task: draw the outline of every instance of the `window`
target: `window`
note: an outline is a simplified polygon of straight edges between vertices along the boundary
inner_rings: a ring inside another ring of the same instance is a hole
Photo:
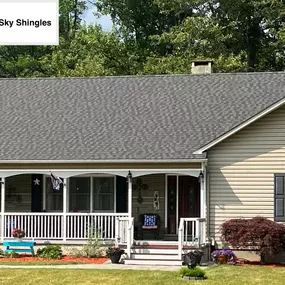
[[[69,179],[69,209],[71,212],[75,212],[79,211],[84,212],[84,211],[89,212],[90,210],[90,177],[73,177]]]
[[[116,199],[115,198],[115,176],[109,176],[84,176],[72,177],[67,180],[67,211],[72,212],[114,212],[116,208],[115,203]],[[45,177],[45,199],[43,202],[46,211],[63,212],[63,184],[61,184],[59,191],[53,189],[50,177]]]
[[[275,174],[274,180],[274,220],[278,222],[285,222],[285,174]]]
[[[114,210],[114,177],[93,177],[93,211],[96,212],[101,212],[99,211],[106,212],[113,212]]]
[[[61,184],[59,192],[58,190],[54,190],[52,184],[50,177],[46,177],[46,210],[49,211],[62,211],[63,209],[63,185]]]

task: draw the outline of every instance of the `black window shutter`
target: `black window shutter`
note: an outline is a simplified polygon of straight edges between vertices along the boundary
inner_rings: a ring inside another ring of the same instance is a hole
[[[126,179],[125,177],[117,176],[116,177],[116,212],[119,213],[125,213],[128,211],[127,208],[127,201],[128,197],[127,192],[127,186]]]
[[[274,191],[274,217],[275,221],[280,222],[284,222],[285,220],[285,175],[283,174],[275,174]]]
[[[37,174],[32,174],[31,176],[32,182],[31,180],[32,185],[31,198],[31,212],[41,212],[42,210],[42,186],[44,182],[43,175]]]

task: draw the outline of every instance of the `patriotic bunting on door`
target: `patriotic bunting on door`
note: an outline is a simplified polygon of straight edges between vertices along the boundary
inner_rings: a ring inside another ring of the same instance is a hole
[[[53,188],[53,190],[57,190],[58,192],[60,189],[60,185],[64,182],[61,180],[62,179],[56,176],[51,173],[50,176]]]

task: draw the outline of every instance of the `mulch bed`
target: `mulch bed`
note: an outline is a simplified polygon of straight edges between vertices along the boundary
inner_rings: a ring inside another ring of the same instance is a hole
[[[285,264],[262,264],[258,261],[251,261],[244,259],[238,259],[237,261],[237,265],[246,266],[261,266],[273,268],[276,267],[285,267]]]
[[[21,255],[17,258],[5,258],[7,257],[0,258],[0,265],[3,261],[3,263],[8,262],[16,262],[14,263],[21,262],[40,262],[59,263],[68,263],[66,262],[75,263],[96,264],[102,264],[109,260],[109,258],[101,257],[103,258],[83,258],[68,256],[64,256],[60,259],[47,259],[38,257],[34,257],[30,255],[20,254]]]

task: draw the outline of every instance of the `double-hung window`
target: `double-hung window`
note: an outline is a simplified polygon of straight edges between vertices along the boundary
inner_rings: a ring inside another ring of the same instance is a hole
[[[97,176],[84,176],[72,177],[67,180],[67,203],[69,212],[101,212],[106,213],[115,212],[116,191],[115,190],[115,176]],[[50,177],[45,177],[46,181],[45,185],[46,199],[45,203],[47,211],[55,211],[62,212],[63,208],[63,185],[61,184],[59,191],[53,189]]]
[[[88,177],[71,177],[69,180],[69,210],[72,212],[78,212],[76,211],[85,212],[89,212],[90,210],[90,178]]]
[[[114,177],[93,177],[93,212],[114,212],[114,206],[115,196],[114,185],[115,185],[114,181]]]
[[[60,186],[60,190],[54,190],[53,187],[50,177],[45,177],[45,181],[46,201],[46,209],[43,209],[49,212],[62,212],[63,208],[63,187],[62,183]]]

